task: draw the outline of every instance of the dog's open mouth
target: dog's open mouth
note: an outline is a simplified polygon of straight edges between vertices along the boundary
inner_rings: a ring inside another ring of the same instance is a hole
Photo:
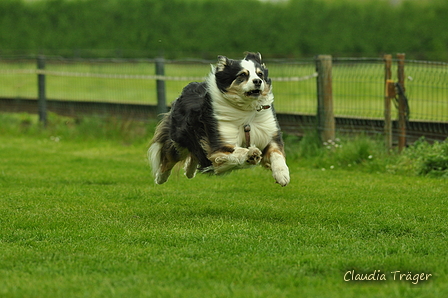
[[[262,92],[260,91],[262,90],[254,89],[256,90],[252,90],[245,93],[246,96],[249,97],[256,97],[260,96]]]

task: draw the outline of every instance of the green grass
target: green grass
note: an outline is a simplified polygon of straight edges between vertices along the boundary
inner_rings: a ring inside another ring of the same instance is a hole
[[[0,297],[314,297],[446,297],[448,293],[447,244],[448,188],[446,180],[344,169],[340,167],[325,171],[312,167],[292,154],[289,160],[292,183],[283,189],[274,183],[270,173],[260,168],[235,172],[223,177],[198,176],[192,180],[185,179],[181,171],[173,174],[165,185],[154,186],[145,158],[147,142],[153,129],[152,125],[139,125],[110,120],[86,119],[76,120],[54,117],[45,131],[35,125],[35,117],[22,115],[18,117],[1,116],[0,132]],[[342,280],[349,269],[363,274],[379,270],[387,275],[387,281],[356,282]],[[396,271],[433,274],[430,280],[413,285],[410,281],[394,281],[391,272]],[[288,152],[295,151],[294,139],[287,138]],[[129,136],[130,130],[137,131]]]
[[[335,114],[341,116],[376,118],[382,118],[384,107],[384,66],[380,63],[358,63],[348,60],[334,65],[333,72],[333,93]],[[156,84],[154,80],[53,76],[49,74],[46,78],[47,84],[47,97],[51,99],[156,104]],[[411,120],[446,121],[448,108],[446,78],[447,74],[445,65],[428,65],[409,62],[406,68],[406,85],[411,111]],[[316,79],[312,78],[304,81],[294,82],[273,82],[276,107],[277,112],[315,114],[317,109],[316,104]],[[79,73],[147,75],[155,75],[155,67],[153,63],[146,62],[126,63],[94,62],[75,62],[49,61],[46,70]],[[33,74],[0,74],[2,81],[0,88],[0,96],[18,98],[37,98],[37,76]],[[299,63],[267,63],[271,77],[298,77],[309,76],[315,72],[314,62],[310,60]],[[206,63],[190,63],[186,64],[168,63],[165,70],[165,75],[183,77],[204,77],[210,72],[210,65]],[[182,81],[166,81],[166,96],[168,104],[176,99],[184,87],[190,80]],[[11,69],[35,69],[35,64],[25,61],[21,63],[0,63],[0,71]]]

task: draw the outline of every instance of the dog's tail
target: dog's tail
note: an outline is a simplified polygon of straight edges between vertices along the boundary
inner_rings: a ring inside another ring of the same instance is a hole
[[[161,165],[163,158],[162,153],[164,145],[169,141],[169,114],[165,114],[160,122],[157,127],[153,138],[150,146],[147,153],[149,164],[150,164],[153,176],[156,177]]]

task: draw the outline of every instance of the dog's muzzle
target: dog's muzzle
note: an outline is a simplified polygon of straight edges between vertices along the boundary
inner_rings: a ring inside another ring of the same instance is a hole
[[[254,90],[249,91],[244,94],[248,97],[257,97],[261,95],[262,93],[262,91],[258,89],[254,89]]]

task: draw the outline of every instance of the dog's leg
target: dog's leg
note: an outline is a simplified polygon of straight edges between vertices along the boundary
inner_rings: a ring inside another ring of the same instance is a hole
[[[286,164],[285,158],[283,154],[276,152],[272,152],[270,156],[272,174],[277,183],[281,185],[282,186],[286,186],[290,181],[289,169],[287,165]]]
[[[262,154],[260,150],[256,147],[254,146],[252,146],[248,148],[246,163],[252,165],[258,165],[260,162],[262,158]]]
[[[260,150],[254,146],[249,148],[235,147],[231,150],[228,150],[229,146],[226,146],[224,150],[215,151],[215,152],[211,154],[209,158],[213,164],[215,174],[221,174],[234,169],[240,169],[259,164],[261,159],[262,154]]]
[[[165,183],[168,179],[171,173],[171,171],[175,164],[167,164],[165,168],[164,169],[160,168],[157,172],[155,176],[155,183],[160,185],[161,184]]]
[[[272,142],[265,149],[263,154],[263,158],[262,162],[264,166],[271,169],[273,176],[277,183],[282,186],[286,186],[290,181],[289,168],[288,168],[283,150],[276,143]]]
[[[190,154],[185,161],[184,172],[185,170],[185,175],[190,179],[195,177],[196,172],[198,164],[198,160],[191,154]]]
[[[155,184],[161,184],[165,183],[168,179],[171,173],[172,169],[179,160],[179,154],[174,146],[174,142],[170,141],[162,144],[158,142],[152,144],[148,151],[148,156],[150,161],[153,174],[155,178]]]

